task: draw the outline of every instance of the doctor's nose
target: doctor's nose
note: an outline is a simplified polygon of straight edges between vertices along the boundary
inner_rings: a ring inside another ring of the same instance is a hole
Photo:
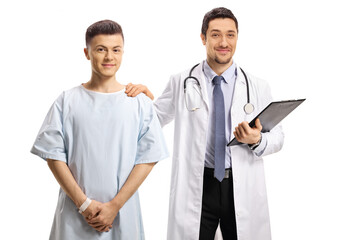
[[[226,37],[223,36],[220,41],[220,46],[223,47],[227,47],[228,46],[228,42]]]

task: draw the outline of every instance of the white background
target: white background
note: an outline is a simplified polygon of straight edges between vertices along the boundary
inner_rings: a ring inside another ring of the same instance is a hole
[[[275,100],[307,97],[306,101],[282,123],[286,135],[284,147],[281,152],[265,158],[265,165],[272,230],[274,240],[360,239],[360,215],[359,110],[360,20],[359,7],[354,0],[295,0],[201,1],[67,1],[13,0],[0,3],[0,84],[0,137],[1,163],[0,167],[1,201],[0,221],[1,239],[48,239],[57,200],[58,185],[44,161],[29,152],[41,124],[51,104],[62,91],[90,80],[90,65],[83,55],[85,29],[93,22],[104,19],[113,19],[122,25],[125,37],[125,52],[117,80],[124,84],[129,82],[146,84],[156,97],[160,95],[170,76],[192,66],[205,58],[205,50],[199,38],[202,19],[205,13],[215,7],[222,6],[230,8],[239,20],[239,37],[235,59],[247,71],[270,82]],[[145,231],[148,240],[163,240],[166,235],[171,159],[167,159],[157,165],[141,188],[140,193]],[[170,152],[172,152],[173,125],[168,125],[164,130]]]

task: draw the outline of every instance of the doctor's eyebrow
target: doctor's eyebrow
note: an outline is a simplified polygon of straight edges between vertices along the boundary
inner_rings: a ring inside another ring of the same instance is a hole
[[[213,29],[209,32],[222,32],[218,29]],[[225,32],[229,33],[236,33],[236,31],[232,30],[229,30]]]

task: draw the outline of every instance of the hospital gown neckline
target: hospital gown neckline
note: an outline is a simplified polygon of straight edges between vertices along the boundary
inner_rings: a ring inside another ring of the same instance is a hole
[[[109,93],[101,92],[96,91],[88,89],[83,86],[84,83],[82,83],[81,85],[80,83],[80,88],[87,92],[101,95],[113,95],[125,93],[125,89],[126,89],[125,87],[122,89],[118,91]]]

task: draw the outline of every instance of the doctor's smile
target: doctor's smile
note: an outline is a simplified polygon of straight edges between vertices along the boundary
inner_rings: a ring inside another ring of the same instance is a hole
[[[220,48],[216,49],[217,53],[218,51],[219,53],[224,55],[231,52],[231,50],[227,48],[226,49]]]
[[[114,64],[103,64],[101,65],[107,68],[113,67],[116,65]]]

